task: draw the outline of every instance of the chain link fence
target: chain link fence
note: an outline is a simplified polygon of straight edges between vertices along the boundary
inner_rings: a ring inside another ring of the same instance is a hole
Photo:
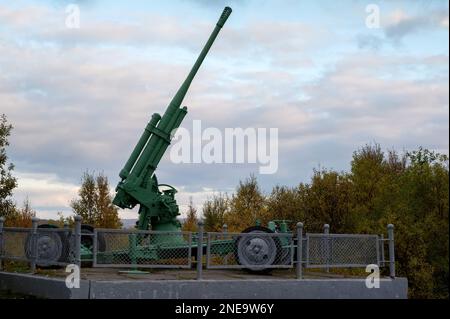
[[[33,228],[3,227],[3,222],[0,217],[0,270],[3,260],[22,261],[29,262],[33,273],[37,267],[62,266],[70,264],[80,265],[82,261],[87,261],[94,267],[125,268],[191,268],[195,263],[197,270],[197,279],[202,279],[202,268],[211,269],[244,269],[257,272],[269,271],[275,268],[296,268],[297,278],[302,278],[303,268],[316,268],[365,267],[371,263],[382,267],[389,263],[390,277],[395,278],[394,238],[393,225],[388,225],[388,237],[360,234],[330,234],[326,226],[324,233],[308,233],[303,236],[303,224],[298,223],[295,232],[276,233],[259,230],[243,233],[220,232],[203,232],[203,225],[199,223],[199,232],[155,231],[96,229],[90,234],[82,232],[81,219],[76,216],[74,228],[37,228],[37,219],[33,219]],[[385,246],[387,246],[388,261],[385,257]]]
[[[352,234],[312,234],[308,233],[306,236],[306,252],[305,267],[312,268],[347,267],[365,267],[369,264],[375,264],[380,266],[379,237],[376,235]]]
[[[122,230],[96,229],[94,233],[93,267],[147,268],[191,268],[192,258],[192,232],[186,232],[145,231],[131,230]]]
[[[30,228],[19,228],[16,227],[12,228],[4,228],[1,237],[1,243],[0,252],[3,260],[22,261],[27,261],[29,258],[26,249],[28,243],[32,232]]]
[[[4,260],[17,261],[26,261],[33,262],[38,266],[42,267],[57,266],[64,266],[75,262],[75,237],[72,230],[68,229],[38,228],[34,231],[29,228],[4,228],[2,234],[1,258]]]
[[[33,223],[31,228],[12,227],[3,227],[3,221],[0,221],[0,266],[2,261],[22,261],[30,263],[31,272],[35,272],[36,266],[42,267],[61,266],[76,263],[79,259],[77,256],[77,238],[75,229],[66,228],[58,228],[38,227],[38,220],[33,218]]]

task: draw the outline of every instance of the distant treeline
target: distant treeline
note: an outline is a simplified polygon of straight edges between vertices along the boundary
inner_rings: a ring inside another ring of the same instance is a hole
[[[258,218],[264,224],[273,219],[284,219],[303,222],[307,232],[322,232],[324,223],[329,224],[333,233],[359,233],[386,234],[386,224],[395,224],[395,241],[398,275],[407,277],[409,281],[409,296],[413,298],[448,298],[449,264],[449,171],[447,156],[419,148],[418,150],[400,155],[394,151],[383,152],[379,145],[368,145],[354,152],[349,173],[323,169],[315,170],[309,183],[300,183],[297,187],[275,186],[270,194],[263,194],[254,175],[240,182],[233,195],[217,194],[203,204],[205,231],[220,231],[223,224],[227,224],[229,231],[241,231],[245,228],[254,225]],[[185,230],[196,230],[195,210],[191,204],[184,226]]]

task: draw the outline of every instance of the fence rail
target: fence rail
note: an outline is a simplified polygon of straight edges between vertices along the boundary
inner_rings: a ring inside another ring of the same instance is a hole
[[[297,279],[303,278],[303,268],[321,268],[327,271],[331,268],[348,267],[365,267],[371,263],[382,267],[389,263],[390,276],[395,279],[394,225],[388,225],[388,237],[363,234],[329,234],[329,226],[325,225],[323,233],[307,233],[303,236],[303,224],[298,222],[296,232],[280,233],[263,232],[229,233],[224,225],[224,232],[203,232],[203,224],[199,223],[199,232],[150,231],[115,229],[95,229],[92,234],[81,233],[81,218],[76,217],[74,228],[39,228],[37,218],[33,219],[32,228],[3,227],[3,219],[0,217],[0,271],[4,261],[24,261],[30,264],[31,272],[35,272],[37,266],[64,266],[70,264],[81,265],[81,261],[90,261],[91,266],[101,268],[172,268],[187,269],[197,265],[197,279],[202,279],[202,269],[245,269],[253,271],[270,270],[276,268],[285,269],[296,268]],[[388,260],[384,257],[387,251]]]
[[[147,268],[191,268],[192,262],[192,232],[149,231],[127,230],[95,229],[94,234],[93,261],[93,267]]]

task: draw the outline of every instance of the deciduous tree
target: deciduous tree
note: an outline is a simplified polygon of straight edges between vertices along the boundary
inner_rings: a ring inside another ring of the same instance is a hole
[[[192,197],[190,197],[189,202],[187,214],[187,216],[184,222],[182,227],[184,231],[193,231],[193,232],[197,230],[198,219],[197,216],[197,210],[194,205],[193,202]]]
[[[228,200],[229,201],[228,197],[222,193],[215,195],[207,200],[203,205],[202,212],[203,210],[205,229],[206,231],[217,232],[222,231],[223,226],[225,222],[225,216],[228,212],[229,208]]]
[[[14,167],[13,163],[8,163],[8,157],[6,151],[6,149],[9,144],[9,137],[14,126],[8,123],[5,113],[0,116],[0,216],[4,216],[6,217],[11,214],[15,213],[15,206],[13,201],[11,197],[13,191],[17,186],[17,180],[12,174]]]
[[[83,223],[93,225],[91,226],[106,228],[121,228],[121,223],[118,214],[118,210],[112,203],[112,197],[110,194],[108,180],[102,173],[96,177],[93,173],[85,172],[82,177],[81,186],[78,193],[78,198],[71,200],[71,206],[75,214],[80,215],[83,219]]]

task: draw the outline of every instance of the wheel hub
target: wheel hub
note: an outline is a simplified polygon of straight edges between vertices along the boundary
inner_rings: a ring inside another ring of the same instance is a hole
[[[260,238],[250,238],[247,242],[247,246],[245,249],[245,254],[247,255],[248,259],[259,263],[263,261],[268,259],[269,250],[269,246],[268,244],[264,239]]]
[[[38,239],[37,245],[38,251],[38,259],[41,260],[57,260],[59,257],[61,253],[60,249],[54,239],[47,235],[41,235]]]
[[[46,267],[54,264],[59,261],[62,255],[63,250],[63,246],[62,241],[60,235],[56,232],[47,231],[43,229],[38,229],[36,236],[30,233],[27,237],[25,244],[25,251],[27,258],[31,259],[35,256],[38,258],[36,264],[41,267]],[[36,249],[36,255],[32,255],[35,247]]]
[[[241,237],[238,243],[237,252],[239,259],[240,263],[248,266],[253,265],[261,266],[262,265],[270,265],[274,262],[276,257],[277,251],[276,245],[272,237],[266,235],[265,233],[260,235],[256,232],[250,236],[248,235]]]

